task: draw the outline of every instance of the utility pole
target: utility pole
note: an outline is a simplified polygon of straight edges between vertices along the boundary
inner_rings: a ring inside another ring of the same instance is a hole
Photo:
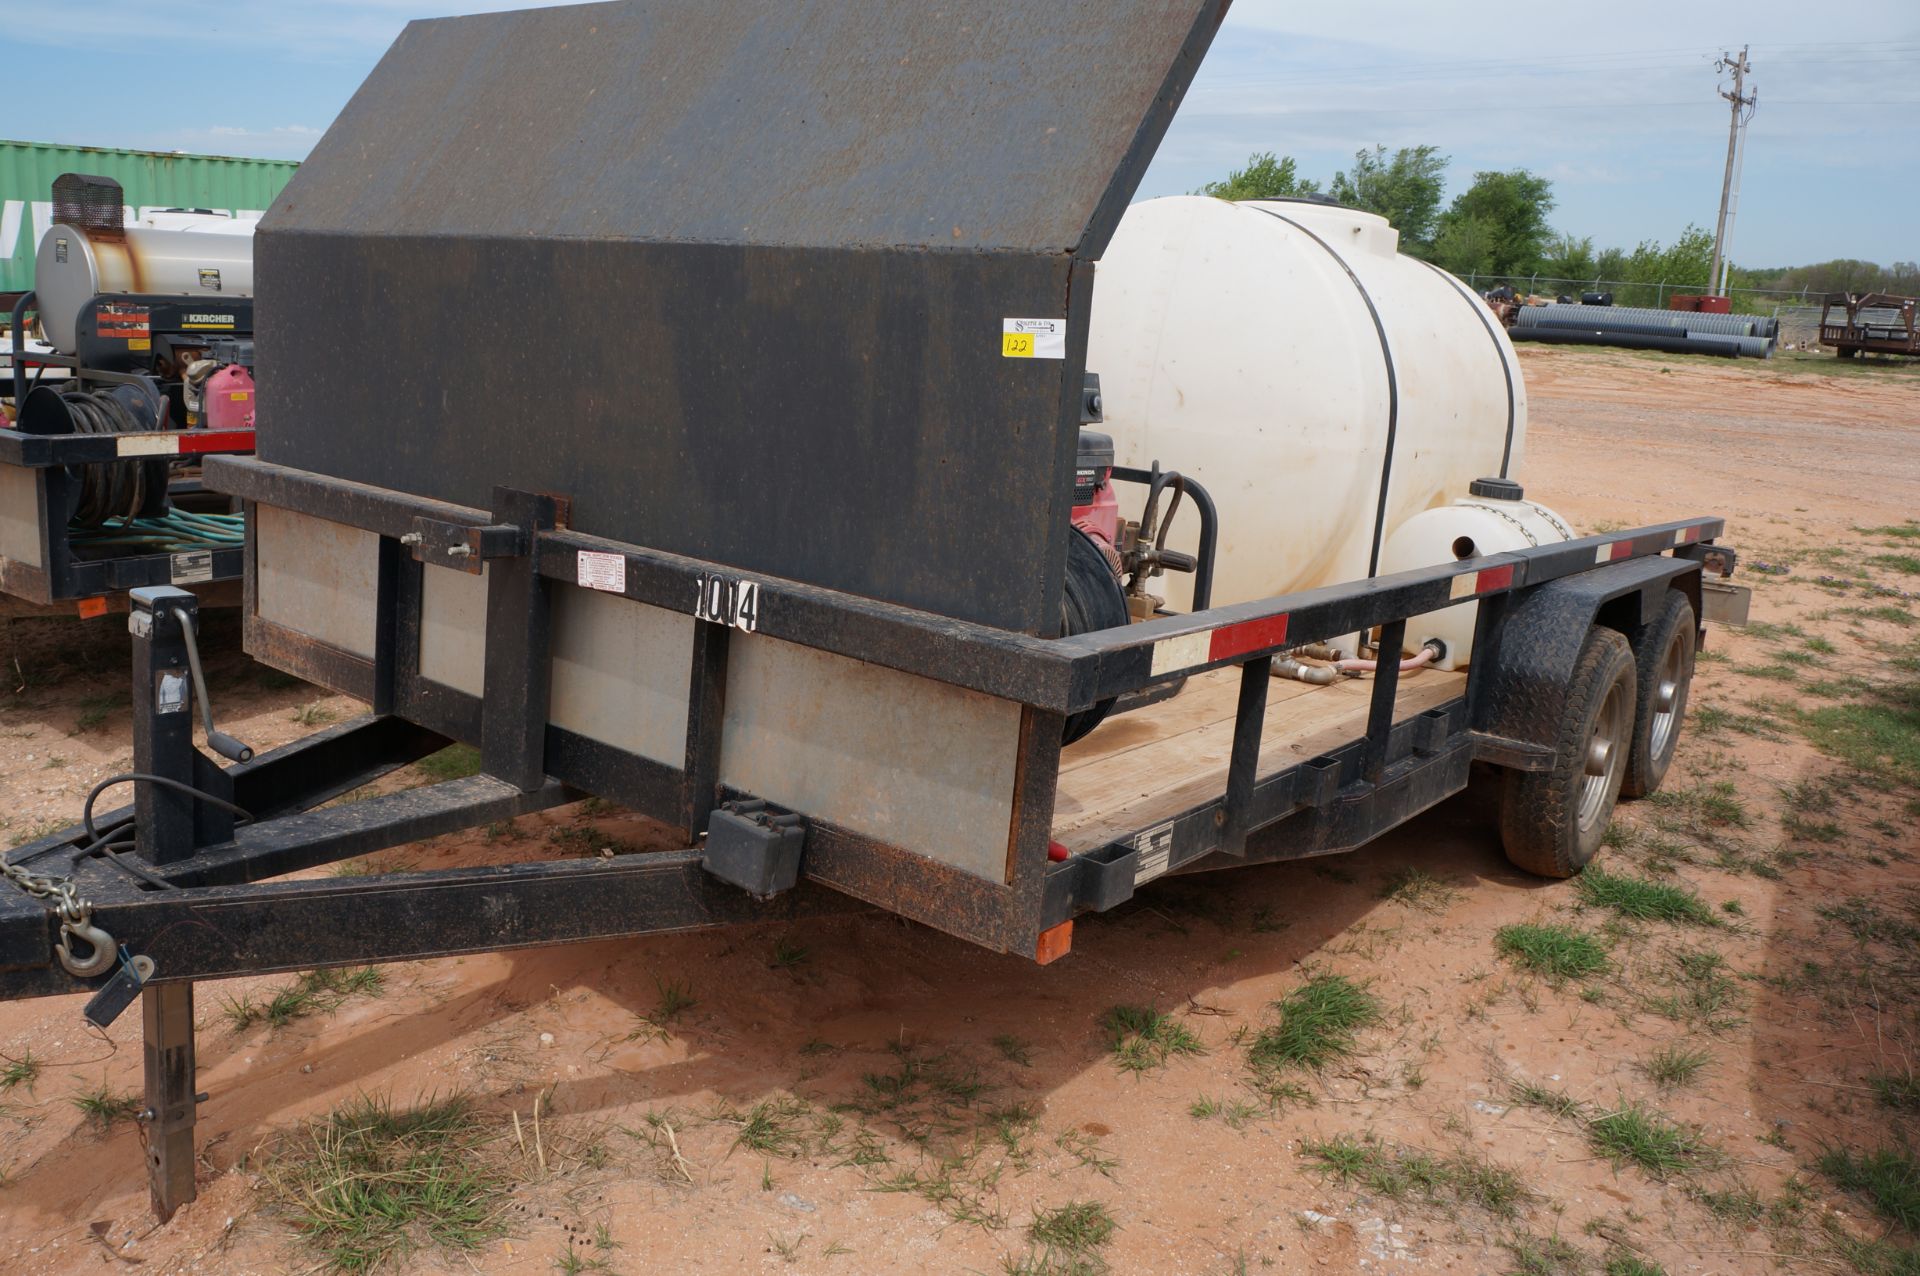
[[[1712,295],[1724,295],[1723,266],[1727,259],[1727,241],[1730,205],[1732,201],[1737,158],[1740,154],[1743,131],[1757,105],[1757,90],[1751,94],[1745,93],[1745,79],[1752,69],[1747,56],[1749,46],[1743,46],[1740,55],[1726,54],[1714,64],[1717,73],[1733,73],[1733,91],[1719,90],[1719,94],[1730,103],[1730,133],[1712,259],[1707,286]]]

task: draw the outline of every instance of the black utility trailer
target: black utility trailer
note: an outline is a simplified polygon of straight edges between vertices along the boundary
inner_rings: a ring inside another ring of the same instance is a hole
[[[904,27],[883,0],[696,6],[639,0],[410,25],[261,225],[257,252],[264,401],[259,457],[210,459],[206,481],[247,503],[245,645],[256,658],[369,704],[372,714],[258,757],[215,729],[197,669],[194,599],[165,585],[134,591],[134,771],[94,790],[80,826],[12,852],[0,892],[0,996],[91,992],[96,1023],[143,1001],[149,1166],[161,1215],[194,1195],[192,985],[200,979],[650,934],[873,905],[996,950],[1048,963],[1069,952],[1075,918],[1115,907],[1158,876],[1350,850],[1465,788],[1477,775],[1504,788],[1502,836],[1517,862],[1564,877],[1593,853],[1618,793],[1656,786],[1679,734],[1707,573],[1731,570],[1719,519],[1695,518],[1060,637],[1093,265],[1221,17],[1221,0],[1065,0],[1050,7],[966,0]],[[682,828],[687,850],[350,879],[289,874],[593,794]],[[1320,687],[1270,677],[1278,654],[1358,632],[1386,653],[1376,677]],[[1398,671],[1408,620],[1455,605],[1479,608],[1467,671]],[[479,747],[482,775],[322,809],[322,804],[454,741]],[[373,309],[391,332],[344,375],[325,338]],[[1124,713],[1066,746],[1068,716],[1110,703]],[[133,806],[96,816],[95,799],[113,782],[132,784]],[[193,745],[196,703],[211,747],[237,762],[225,770]]]

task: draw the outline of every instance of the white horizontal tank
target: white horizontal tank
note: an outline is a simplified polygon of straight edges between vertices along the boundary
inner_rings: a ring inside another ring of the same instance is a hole
[[[1526,397],[1511,345],[1484,303],[1452,275],[1397,251],[1397,232],[1377,215],[1310,201],[1228,202],[1206,197],[1173,197],[1136,203],[1126,212],[1097,270],[1087,367],[1101,376],[1105,421],[1119,464],[1144,468],[1155,462],[1198,478],[1219,506],[1221,533],[1212,600],[1216,606],[1366,578],[1393,531],[1423,511],[1451,505],[1477,477],[1517,474],[1525,439]],[[1190,577],[1170,573],[1153,586],[1177,610],[1190,606]],[[1171,545],[1193,550],[1196,522],[1184,512]],[[1432,545],[1429,563],[1451,560],[1450,541]],[[1122,488],[1123,513],[1138,516],[1136,498]]]
[[[193,213],[149,214],[156,225],[129,225],[116,236],[56,223],[41,240],[36,258],[34,287],[43,329],[56,350],[71,353],[76,349],[79,312],[96,295],[200,296],[214,304],[223,299],[253,296],[252,232],[257,222]]]

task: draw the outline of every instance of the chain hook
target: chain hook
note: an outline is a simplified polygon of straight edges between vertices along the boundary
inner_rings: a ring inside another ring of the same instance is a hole
[[[56,949],[61,965],[72,975],[83,978],[101,974],[113,965],[117,954],[117,946],[109,933],[87,921],[63,921]],[[77,938],[91,947],[91,953],[83,958],[76,958],[70,946],[70,939]]]

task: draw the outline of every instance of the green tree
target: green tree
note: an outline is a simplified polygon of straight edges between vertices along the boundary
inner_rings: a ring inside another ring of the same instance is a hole
[[[1456,273],[1479,268],[1467,262],[1485,263],[1485,273],[1520,276],[1538,272],[1552,235],[1546,215],[1554,208],[1551,182],[1523,168],[1502,172],[1476,172],[1472,185],[1456,197],[1440,220],[1439,243],[1449,243],[1452,255],[1439,256],[1440,264]]]
[[[1276,157],[1271,151],[1251,155],[1246,166],[1230,173],[1226,179],[1205,184],[1197,193],[1227,200],[1247,200],[1296,197],[1318,193],[1318,182],[1298,177],[1296,161],[1290,156]]]
[[[1579,282],[1592,280],[1599,277],[1593,239],[1562,234],[1548,249],[1541,263],[1541,274],[1552,279]]]
[[[1417,256],[1430,258],[1441,204],[1448,159],[1433,146],[1402,147],[1389,155],[1384,145],[1358,151],[1352,168],[1334,175],[1328,192],[1339,203],[1381,215],[1399,231],[1401,251]]]

